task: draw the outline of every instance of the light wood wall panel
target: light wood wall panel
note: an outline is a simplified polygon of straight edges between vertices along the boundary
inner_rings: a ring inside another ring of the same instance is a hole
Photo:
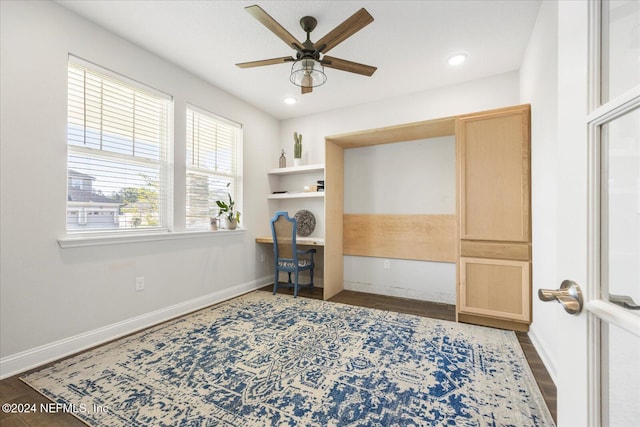
[[[331,141],[326,141],[325,146],[325,211],[324,284],[323,297],[325,301],[343,290],[344,286],[343,231],[344,187],[344,149]]]
[[[447,262],[456,263],[456,215],[391,215],[369,214],[345,214],[343,218],[343,251],[345,255],[365,256],[387,258]]]
[[[353,148],[413,140],[432,138],[451,135],[455,135],[455,131],[456,117],[443,118],[380,128],[326,137],[326,141],[336,144],[344,148]]]

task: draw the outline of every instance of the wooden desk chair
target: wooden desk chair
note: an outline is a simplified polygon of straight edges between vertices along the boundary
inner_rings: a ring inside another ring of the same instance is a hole
[[[274,251],[274,262],[275,274],[273,294],[276,294],[278,286],[294,287],[294,297],[297,297],[299,287],[309,288],[313,289],[314,254],[316,253],[316,249],[302,250],[297,250],[296,243],[296,237],[297,223],[295,218],[291,218],[286,211],[277,211],[271,221],[271,227]],[[310,274],[310,282],[306,284],[299,284],[299,272],[308,270]],[[284,271],[288,273],[288,282],[279,284],[278,280],[280,271]],[[294,273],[294,280],[292,283],[291,274]]]

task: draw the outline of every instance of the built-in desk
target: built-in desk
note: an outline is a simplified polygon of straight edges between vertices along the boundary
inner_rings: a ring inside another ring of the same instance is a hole
[[[296,244],[303,246],[324,246],[324,238],[302,237],[296,237]],[[273,244],[273,240],[271,236],[264,236],[262,237],[256,237],[256,243],[262,243]]]

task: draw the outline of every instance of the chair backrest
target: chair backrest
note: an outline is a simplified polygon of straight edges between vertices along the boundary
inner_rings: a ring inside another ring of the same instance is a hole
[[[278,258],[296,259],[296,237],[297,223],[295,218],[290,218],[287,211],[277,211],[271,221],[271,227],[274,246],[274,255],[277,263]]]

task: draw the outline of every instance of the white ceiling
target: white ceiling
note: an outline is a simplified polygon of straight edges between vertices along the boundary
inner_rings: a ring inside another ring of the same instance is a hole
[[[105,28],[174,63],[281,120],[383,99],[472,80],[519,69],[527,43],[542,0],[350,1],[239,1],[59,0],[60,4]],[[245,69],[236,68],[235,63],[293,55],[294,51],[245,11],[243,7],[258,4],[300,41],[304,41],[305,35],[299,25],[299,18],[309,14],[319,21],[310,37],[315,42],[363,6],[375,18],[373,22],[331,50],[331,56],[379,67],[374,76],[368,77],[327,68],[327,83],[309,94],[301,95],[298,88],[289,82],[290,63]],[[465,51],[469,58],[464,65],[456,67],[448,66],[447,59],[453,52]],[[283,98],[294,95],[299,102],[292,106],[284,104]]]

